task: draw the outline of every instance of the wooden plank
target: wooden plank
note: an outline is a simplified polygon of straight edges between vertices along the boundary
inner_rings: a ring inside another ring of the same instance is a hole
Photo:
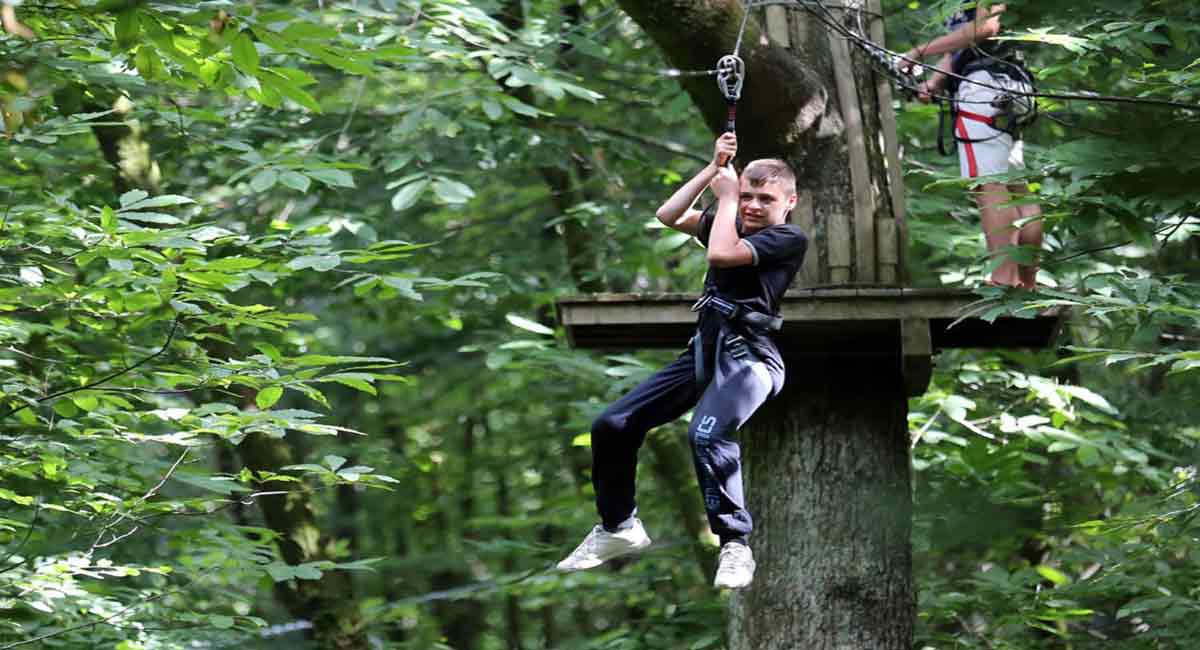
[[[904,191],[903,171],[900,160],[897,124],[890,79],[884,74],[876,73],[880,113],[884,144],[885,162],[887,169],[893,217],[896,222],[896,232],[898,248],[898,260],[900,282],[907,284],[909,280],[907,265],[907,255],[908,237]],[[880,45],[885,45],[885,27],[882,17],[881,0],[868,0],[871,40]]]
[[[901,365],[906,396],[917,397],[923,394],[928,387],[932,373],[932,355],[933,351],[929,321],[921,318],[905,318],[900,321],[901,331]]]
[[[768,34],[771,40],[783,47],[790,47],[790,35],[788,21],[788,10],[782,6],[768,6],[766,9],[766,22]]]
[[[809,245],[804,262],[798,274],[797,284],[802,287],[810,287],[820,282],[820,273],[822,252],[817,244],[816,221],[812,195],[810,191],[805,190],[799,192],[796,206],[792,212],[794,220],[808,238]]]
[[[854,249],[855,269],[853,281],[867,283],[876,281],[875,220],[875,203],[867,152],[860,102],[849,47],[845,40],[833,30],[829,30],[828,36],[836,81],[838,100],[844,124],[853,199]]]
[[[879,278],[881,283],[892,285],[897,284],[899,275],[898,262],[899,247],[896,237],[896,221],[889,218],[879,218],[876,225]]]
[[[825,255],[828,261],[829,273],[829,281],[837,284],[849,282],[851,278],[851,249],[850,226],[849,220],[845,215],[835,212],[826,215],[826,222]]]
[[[910,291],[899,289],[856,288],[800,290],[786,294],[781,311],[785,321],[783,331],[774,336],[785,355],[903,355],[904,320],[924,322],[933,350],[948,348],[1040,348],[1053,344],[1067,312],[1047,312],[1032,318],[1001,317],[991,324],[978,318],[960,319],[980,298],[969,291],[929,289]],[[623,294],[589,302],[579,297],[564,297],[556,305],[570,341],[577,347],[591,349],[680,348],[695,329],[696,313],[689,311],[695,295],[673,294],[646,296]],[[924,350],[915,339],[908,344],[908,351]],[[919,327],[909,334],[920,334]]]

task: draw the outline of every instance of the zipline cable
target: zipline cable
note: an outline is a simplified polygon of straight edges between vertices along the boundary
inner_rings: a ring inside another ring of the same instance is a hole
[[[720,58],[717,64],[717,85],[727,104],[727,117],[724,131],[728,133],[736,133],[736,117],[737,103],[740,99],[745,77],[745,63],[739,56],[742,41],[754,3],[749,1],[745,7],[733,52]],[[717,162],[722,166],[729,162],[728,157],[724,156]]]

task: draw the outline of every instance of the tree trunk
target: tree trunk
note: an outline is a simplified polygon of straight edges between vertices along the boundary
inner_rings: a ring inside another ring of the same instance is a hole
[[[318,647],[334,650],[358,650],[370,647],[362,629],[350,577],[345,571],[323,571],[319,580],[294,580],[292,587],[278,582],[276,592],[293,616],[313,622],[312,636]],[[327,559],[325,548],[328,541],[323,535],[312,508],[312,499],[309,490],[297,487],[296,483],[268,483],[262,486],[267,491],[286,491],[284,495],[263,496],[257,499],[267,526],[281,535],[278,544],[281,556],[286,563],[293,566],[309,562]],[[294,462],[286,441],[255,433],[247,436],[238,447],[246,467],[255,471],[264,470],[275,471]]]
[[[912,507],[906,401],[897,364],[882,363],[880,359],[795,359],[782,394],[769,402],[739,433],[744,447],[744,475],[749,485],[748,505],[757,523],[751,542],[758,565],[755,582],[748,590],[735,594],[731,602],[730,650],[910,650],[915,609],[910,538]]]

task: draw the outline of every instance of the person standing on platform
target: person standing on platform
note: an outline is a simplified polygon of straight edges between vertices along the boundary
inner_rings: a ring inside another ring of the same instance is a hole
[[[1011,41],[994,40],[1001,30],[1001,17],[1007,5],[966,0],[957,12],[946,21],[946,34],[911,49],[902,56],[901,67],[910,67],[926,57],[941,55],[934,74],[918,88],[918,100],[927,104],[944,90],[953,98],[951,112],[962,177],[974,179],[999,174],[1024,167],[1021,127],[1036,114],[1032,76],[1024,65],[1020,51]],[[984,178],[972,189],[981,214],[982,226],[989,254],[1000,259],[988,282],[994,285],[1035,289],[1038,266],[1035,253],[1032,263],[1022,264],[1003,252],[1006,247],[1023,246],[1039,251],[1044,237],[1040,206],[1018,201],[1030,192],[1025,183],[1012,184]]]

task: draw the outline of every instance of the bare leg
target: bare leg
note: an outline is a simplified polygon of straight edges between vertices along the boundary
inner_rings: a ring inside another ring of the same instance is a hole
[[[1018,244],[1033,249],[1035,255],[1033,265],[1019,266],[1019,274],[1021,286],[1026,289],[1036,290],[1036,277],[1038,270],[1038,259],[1043,241],[1043,223],[1041,218],[1042,212],[1040,205],[1034,204],[1017,206],[1020,220],[1027,222],[1019,228],[1018,237]],[[1026,195],[1029,191],[1026,185],[1009,185],[1009,190],[1016,196]]]
[[[981,213],[981,221],[987,247],[993,257],[1002,257],[1001,248],[1018,245],[1019,231],[1012,226],[1020,214],[1016,207],[1006,205],[1011,199],[1007,186],[1000,183],[985,183],[975,191],[975,197]],[[1009,257],[1003,256],[1001,263],[992,271],[991,282],[997,285],[1017,287],[1023,286],[1017,263]]]

